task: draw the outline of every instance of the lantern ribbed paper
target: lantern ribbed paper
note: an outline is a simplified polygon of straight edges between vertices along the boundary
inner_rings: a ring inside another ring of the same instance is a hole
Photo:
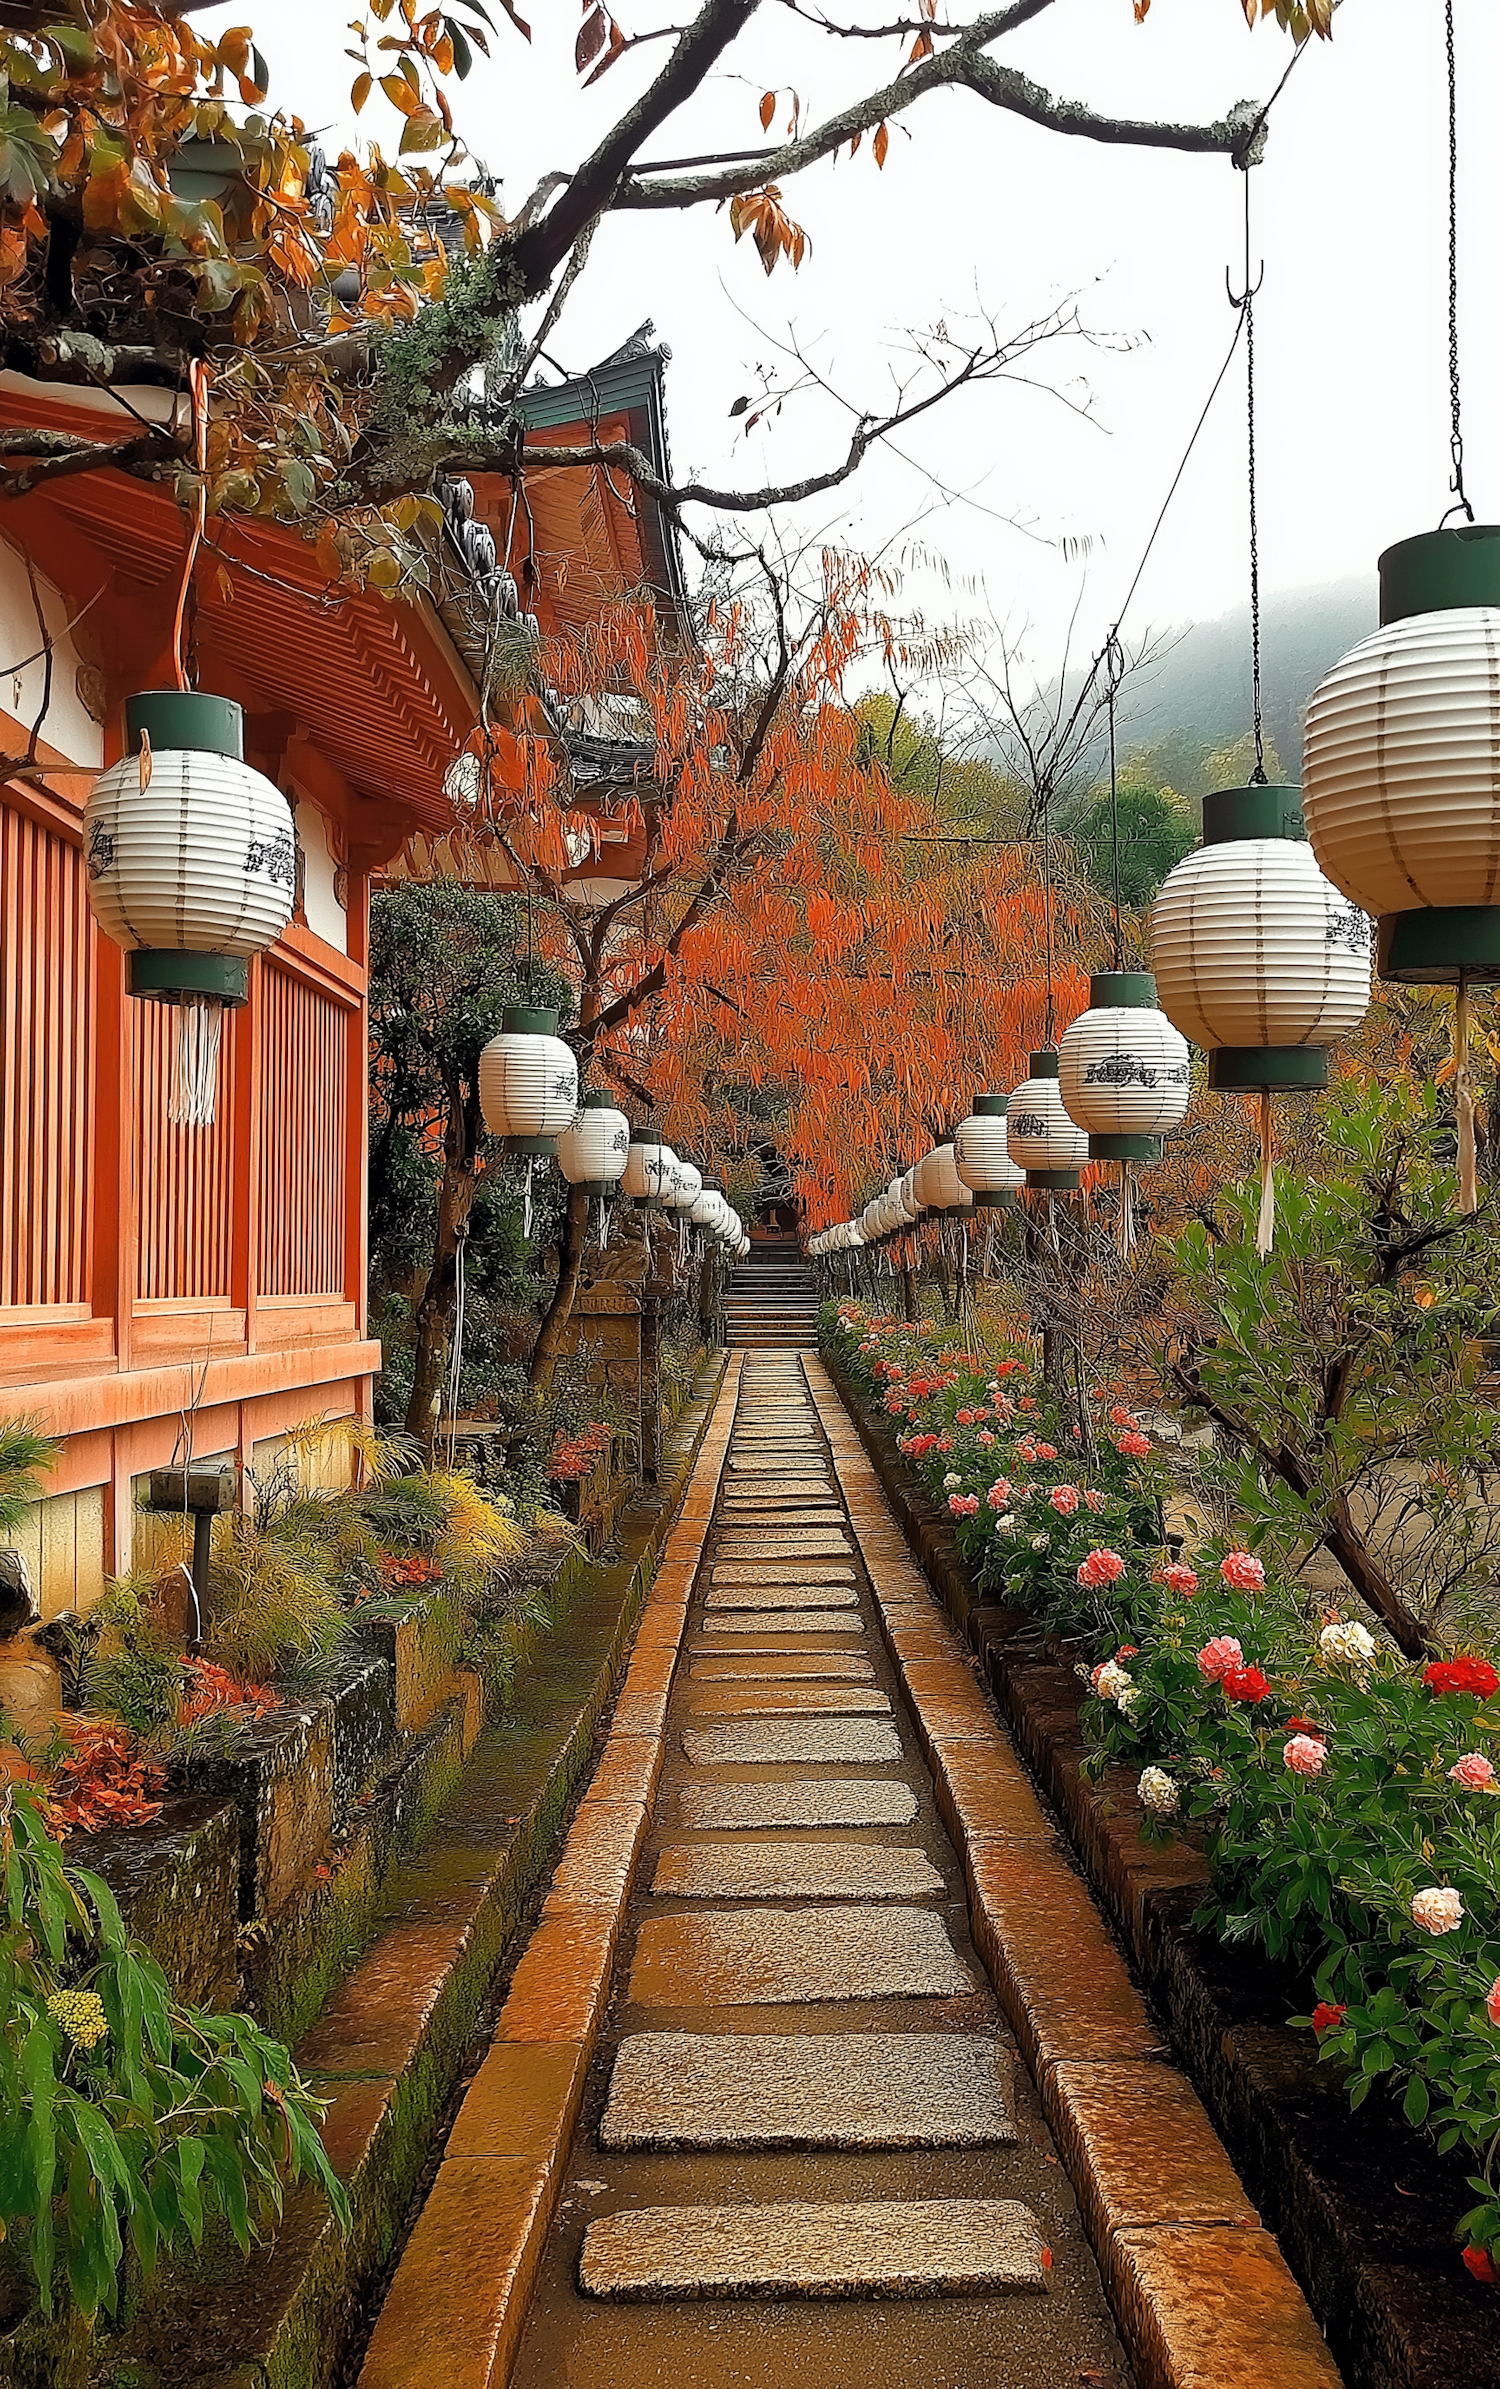
[[[1371,932],[1368,918],[1324,876],[1303,837],[1299,791],[1294,788],[1246,788],[1219,792],[1204,800],[1204,845],[1173,868],[1151,911],[1153,960],[1162,1009],[1179,1031],[1210,1054],[1210,1085],[1222,1090],[1323,1086],[1327,1076],[1326,1049],[1357,1028],[1369,1001]]]
[[[928,1159],[924,1188],[928,1207],[936,1211],[958,1212],[972,1209],[974,1202],[973,1192],[959,1177],[953,1144],[945,1143],[937,1148]]]
[[[902,1181],[903,1197],[909,1219],[914,1222],[919,1219],[925,1207],[917,1191],[916,1184],[916,1171],[915,1167],[907,1171]]]
[[[1059,1060],[1056,1051],[1046,1050],[1031,1053],[1029,1078],[1011,1094],[1007,1123],[1010,1157],[1026,1171],[1028,1185],[1052,1191],[1071,1191],[1079,1185],[1078,1173],[1089,1159],[1088,1140],[1064,1110],[1058,1079]]]
[[[577,1063],[569,1048],[556,1036],[557,1012],[543,1007],[507,1007],[502,1016],[502,1031],[482,1049],[479,1068],[480,1100],[486,1126],[512,1153],[539,1156],[553,1154],[558,1137],[571,1125],[578,1107]]]
[[[1088,1135],[1090,1159],[1151,1162],[1160,1159],[1160,1137],[1183,1120],[1190,1094],[1190,1059],[1186,1040],[1156,1006],[1156,984],[1149,973],[1110,972],[1092,977],[1089,1009],[1069,1026],[1059,1045],[1059,1087],[1065,1112]]]
[[[654,1128],[631,1129],[628,1156],[621,1189],[638,1207],[661,1208],[669,1201],[675,1184],[676,1156]]]
[[[290,920],[297,878],[293,815],[280,789],[242,760],[242,711],[233,701],[190,692],[147,692],[126,703],[127,754],[96,777],[84,812],[83,839],[89,903],[104,934],[134,957],[127,978],[132,993],[175,1000],[186,992],[237,1004],[247,997],[246,958],[270,948]],[[201,957],[224,957],[223,964],[194,962]]]
[[[581,1096],[582,1107],[569,1128],[558,1138],[557,1157],[563,1178],[589,1195],[607,1199],[614,1194],[624,1171],[629,1151],[629,1123],[625,1114],[614,1106],[607,1090],[589,1088]]]
[[[953,1148],[958,1177],[971,1190],[978,1207],[1001,1208],[1013,1204],[1016,1191],[1024,1187],[1026,1178],[1009,1153],[1007,1126],[1008,1095],[988,1092],[976,1095],[974,1112],[955,1130]]]
[[[1332,667],[1308,708],[1304,773],[1307,828],[1317,861],[1347,898],[1380,918],[1379,965],[1383,977],[1431,983],[1500,976],[1500,529],[1460,525],[1401,543],[1381,558],[1382,627]]]
[[[675,1166],[674,1182],[669,1199],[669,1207],[680,1214],[691,1215],[693,1205],[703,1188],[702,1174],[695,1165],[677,1156]]]

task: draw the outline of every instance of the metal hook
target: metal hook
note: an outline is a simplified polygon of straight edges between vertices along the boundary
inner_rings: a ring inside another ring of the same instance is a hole
[[[1237,295],[1234,291],[1230,269],[1225,269],[1226,292],[1231,306],[1237,311],[1243,311],[1260,291],[1265,279],[1265,266],[1263,260],[1258,275],[1253,285],[1248,285],[1244,292]]]

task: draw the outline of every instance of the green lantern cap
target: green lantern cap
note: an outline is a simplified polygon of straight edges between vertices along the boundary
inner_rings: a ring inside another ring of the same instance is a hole
[[[1461,978],[1488,983],[1500,981],[1500,906],[1458,906],[1420,909],[1382,916],[1377,925],[1377,968],[1382,979],[1414,984],[1456,984]]]
[[[1278,838],[1303,841],[1306,837],[1300,786],[1266,786],[1253,784],[1212,793],[1203,799],[1203,842],[1205,846],[1247,839]]]
[[[1158,999],[1155,978],[1151,973],[1119,971],[1095,974],[1090,979],[1090,1008],[1125,1008],[1158,1009]]]
[[[580,1095],[580,1107],[587,1110],[610,1109],[616,1108],[612,1092],[608,1089],[587,1088]]]
[[[1292,1047],[1237,1048],[1221,1047],[1208,1052],[1208,1085],[1215,1092],[1251,1092],[1268,1090],[1315,1091],[1326,1088],[1328,1081],[1328,1056],[1325,1048],[1304,1045]]]
[[[243,713],[240,704],[228,698],[193,691],[159,690],[138,693],[127,698],[125,707],[126,751],[132,755],[139,750],[144,730],[154,751],[204,751],[243,761]]]
[[[1055,1048],[1030,1053],[1029,1059],[1029,1076],[1034,1079],[1059,1079],[1059,1057]]]
[[[1418,535],[1391,546],[1379,559],[1381,626],[1419,614],[1472,606],[1500,607],[1500,526],[1464,524]]]
[[[142,949],[126,953],[126,988],[131,997],[177,1003],[203,998],[216,1000],[233,1009],[248,1001],[248,958],[210,952]]]
[[[559,1025],[559,1013],[554,1009],[545,1006],[505,1006],[502,1017],[502,1034],[517,1033],[555,1035]]]
[[[974,1117],[1004,1117],[1008,1114],[1009,1094],[987,1091],[976,1094],[974,1101]]]

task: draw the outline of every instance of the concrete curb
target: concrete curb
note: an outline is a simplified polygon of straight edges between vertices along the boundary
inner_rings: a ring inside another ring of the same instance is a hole
[[[578,1809],[534,1933],[515,1971],[490,2051],[464,2098],[432,2186],[377,2320],[360,2377],[360,2389],[403,2389],[430,2376],[439,2350],[444,2389],[503,2389],[515,2361],[542,2248],[555,2212],[599,2027],[608,2003],[617,1939],[663,1758],[667,1703],[734,1416],[743,1360],[731,1354],[685,1496],[652,1581],[603,1761]]]
[[[937,1607],[881,1485],[859,1429],[822,1362],[809,1355],[802,1364],[834,1456],[891,1655],[936,1783],[938,1807],[966,1866],[973,1938],[1030,2067],[1074,2189],[1140,2389],[1339,2389],[1341,2377],[1272,2234],[1265,2230],[1192,2086],[1177,2067],[1070,1852],[1038,1801],[1021,1761],[988,1707],[964,1647]]]

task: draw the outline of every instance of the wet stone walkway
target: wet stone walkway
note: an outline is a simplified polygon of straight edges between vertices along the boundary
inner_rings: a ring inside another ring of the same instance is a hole
[[[800,1362],[789,1353],[749,1356],[667,1719],[666,1757],[620,1938],[615,1985],[512,2379],[524,2389],[1034,2389],[1127,2389],[1130,2378],[1062,2166],[970,1938],[963,1875],[885,1652],[859,1544]]]

